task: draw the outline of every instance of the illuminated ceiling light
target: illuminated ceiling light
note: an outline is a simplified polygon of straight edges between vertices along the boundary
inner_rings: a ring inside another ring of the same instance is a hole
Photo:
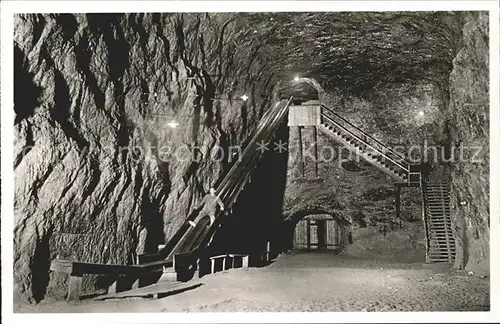
[[[243,101],[247,101],[249,98],[245,93],[244,95],[240,97]]]
[[[424,116],[424,111],[420,111],[419,114],[420,116]]]
[[[179,124],[179,123],[175,121],[170,121],[172,122],[167,123],[168,126],[172,128],[176,128]]]
[[[298,82],[300,78],[298,77],[300,76],[295,76],[294,79],[295,82]]]

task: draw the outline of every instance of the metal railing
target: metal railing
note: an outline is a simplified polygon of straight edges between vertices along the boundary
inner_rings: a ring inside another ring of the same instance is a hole
[[[334,112],[329,108],[322,104],[321,107],[321,116],[326,117],[340,127],[350,135],[354,137],[359,141],[375,150],[377,152],[381,154],[392,162],[409,172],[409,166],[410,162],[403,156],[394,151],[369,134],[362,130],[358,127],[347,120],[345,118]]]
[[[347,133],[356,140],[361,143],[370,148],[374,151],[380,154],[385,158],[402,169],[408,174],[410,170],[409,165],[407,165],[403,164],[398,161],[395,160],[388,156],[388,154],[372,145],[357,135],[350,131],[345,127],[331,118],[331,117],[324,114],[322,114],[321,117],[326,119],[331,123],[345,131]]]

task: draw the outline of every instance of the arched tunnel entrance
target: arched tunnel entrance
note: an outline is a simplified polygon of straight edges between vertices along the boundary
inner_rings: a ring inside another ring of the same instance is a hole
[[[342,228],[334,218],[329,214],[311,214],[304,217],[298,221],[295,227],[293,237],[293,250],[312,251],[324,251],[328,250],[337,251],[341,249]]]
[[[283,240],[277,246],[281,251],[314,252],[329,252],[338,253],[344,250],[347,244],[352,243],[351,234],[351,228],[350,224],[338,216],[329,211],[321,209],[307,210],[300,211],[289,217],[283,223],[282,232],[281,236]]]

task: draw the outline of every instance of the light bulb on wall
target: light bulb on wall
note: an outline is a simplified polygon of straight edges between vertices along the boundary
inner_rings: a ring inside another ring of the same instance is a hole
[[[424,116],[424,111],[420,111],[419,114],[419,116]]]
[[[240,97],[243,101],[247,101],[249,98],[245,93],[244,95]]]
[[[175,121],[170,121],[172,122],[167,123],[168,126],[172,128],[175,128],[180,124]]]
[[[300,76],[295,76],[294,79],[295,82],[298,82],[300,78],[298,77]]]

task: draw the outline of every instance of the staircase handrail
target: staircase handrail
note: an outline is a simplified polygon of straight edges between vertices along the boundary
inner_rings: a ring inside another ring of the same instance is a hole
[[[191,228],[187,221],[194,219],[195,211],[192,211],[181,227],[167,243],[165,247],[156,253],[147,256],[153,260],[157,260],[164,259],[170,257],[172,252],[177,246],[187,232]],[[265,125],[268,119],[273,115],[274,109],[268,109],[264,114],[259,123],[256,129],[252,132],[252,136],[250,141],[246,147],[250,147],[254,142],[254,138],[261,130]],[[228,172],[226,176],[222,181],[219,186],[220,188],[227,179],[228,179],[227,175],[232,174],[237,167],[240,163],[245,152],[245,150],[238,159],[233,165]],[[175,239],[175,243],[171,241]],[[276,103],[279,104],[280,102]]]
[[[375,151],[383,155],[384,157],[392,162],[404,170],[408,172],[409,172],[409,167],[403,165],[396,161],[395,161],[385,154],[385,153],[378,149],[374,147],[370,144],[365,141],[355,134],[351,132],[346,128],[342,125],[334,120],[326,114],[322,114],[322,117],[324,117],[337,126],[343,129],[347,132],[358,141],[371,148]]]
[[[256,129],[252,138],[245,148],[240,157],[233,165],[221,182],[218,187],[216,191],[220,196],[225,188],[224,187],[231,177],[239,165],[243,163],[243,159],[256,141],[258,135],[262,129],[267,125],[268,119],[272,119],[272,112],[274,112],[274,109],[269,109],[263,117],[259,123]],[[278,101],[276,105],[280,105],[282,101]],[[290,103],[291,97],[289,101]]]
[[[323,104],[320,106],[329,112],[358,131],[368,138],[369,138],[385,149],[386,151],[397,157],[405,163],[410,164],[406,159],[407,158],[395,152],[391,149],[381,142],[352,123],[340,115],[336,113],[328,107]],[[348,132],[352,134],[352,133],[353,132],[349,131]],[[383,154],[386,155],[388,154]]]
[[[235,184],[232,191],[229,192],[229,196],[225,198],[228,200],[227,206],[232,207],[248,178],[253,167],[258,159],[262,154],[262,152],[256,152],[257,154],[252,155],[251,159],[243,171],[243,175],[239,177],[239,182]],[[289,101],[284,105],[280,112],[278,110],[272,123],[269,127],[270,129],[274,129],[275,127],[283,117],[285,112],[291,103],[292,96]],[[272,131],[264,137],[267,139],[274,133]],[[206,236],[209,237],[214,233],[215,226],[210,230],[212,233]],[[198,249],[198,247],[195,248]]]
[[[291,97],[284,105],[282,101],[278,102],[274,109],[270,109],[261,120],[257,128],[251,141],[250,141],[241,155],[241,158],[237,160],[226,175],[221,183],[218,187],[218,195],[224,203],[225,206],[231,206],[233,202],[231,200],[237,196],[235,194],[241,182],[237,182],[235,187],[234,185],[231,191],[228,187],[229,181],[238,169],[239,166],[249,161],[243,170],[244,178],[246,178],[249,168],[255,160],[258,155],[254,154],[251,150],[253,146],[260,134],[266,127],[274,128],[277,121],[281,120],[293,97]],[[173,256],[174,251],[182,240],[182,236],[169,253],[168,257]],[[201,242],[199,242],[195,248],[186,254],[193,254],[197,252]],[[280,105],[283,105],[282,109],[276,110]],[[215,228],[213,225],[209,231]],[[237,178],[243,178],[241,175]],[[272,124],[268,124],[270,120]],[[206,236],[206,233],[201,235]],[[185,232],[183,236],[187,234]]]

